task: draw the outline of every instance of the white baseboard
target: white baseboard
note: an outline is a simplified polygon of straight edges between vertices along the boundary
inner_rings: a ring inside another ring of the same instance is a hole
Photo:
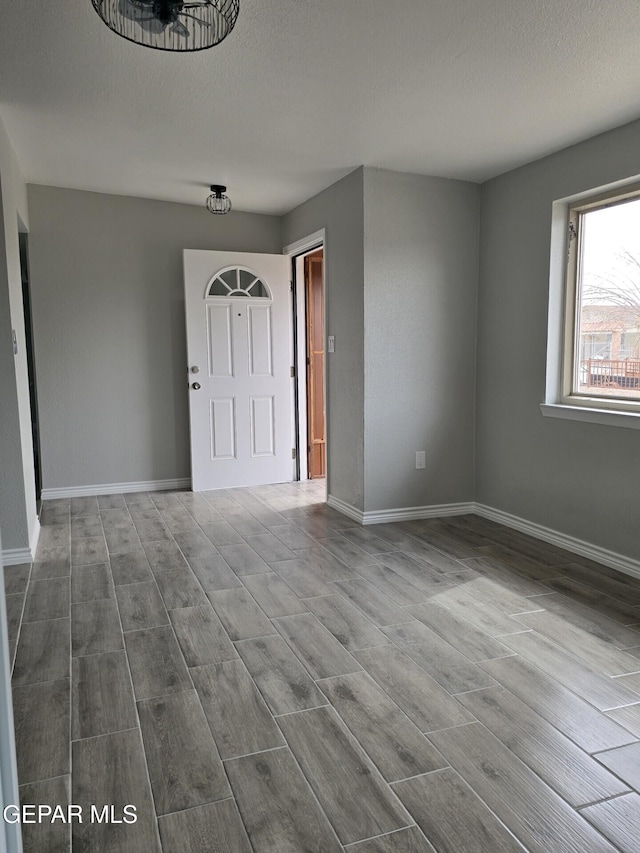
[[[473,512],[475,504],[471,502],[467,502],[416,507],[410,507],[364,512],[329,494],[327,498],[328,505],[364,525],[381,523],[422,519],[468,514]]]
[[[39,520],[36,517],[34,528],[32,532],[30,547],[24,548],[2,550],[2,564],[5,566],[19,565],[33,562],[36,552],[41,528]]]
[[[467,502],[416,507],[409,507],[378,511],[364,512],[329,494],[327,504],[348,517],[363,525],[461,515],[473,513],[538,539],[626,574],[640,579],[640,560],[629,557],[508,513],[476,502]]]
[[[478,515],[546,542],[634,577],[640,578],[640,561],[555,530],[502,511],[476,502],[474,512]]]
[[[43,501],[52,499],[114,494],[119,494],[141,492],[187,489],[191,487],[191,478],[181,478],[178,479],[101,484],[73,487],[63,487],[43,489],[41,496]]]

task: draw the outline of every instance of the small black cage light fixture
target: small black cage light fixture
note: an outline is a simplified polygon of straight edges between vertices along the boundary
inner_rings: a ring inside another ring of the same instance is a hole
[[[111,30],[126,39],[141,45],[156,49],[170,51],[196,51],[210,48],[222,42],[235,26],[239,11],[239,0],[91,0],[95,10]]]
[[[232,207],[231,201],[226,194],[226,186],[220,185],[211,185],[211,193],[206,200],[206,206],[210,213],[214,214],[223,215],[229,213]]]

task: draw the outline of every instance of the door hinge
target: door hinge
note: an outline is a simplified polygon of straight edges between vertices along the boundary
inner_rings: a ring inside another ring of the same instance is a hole
[[[296,448],[292,448],[292,456],[290,457],[294,460],[297,459],[297,453]]]
[[[290,374],[291,378],[295,378],[295,368],[296,367],[292,366],[290,368]]]

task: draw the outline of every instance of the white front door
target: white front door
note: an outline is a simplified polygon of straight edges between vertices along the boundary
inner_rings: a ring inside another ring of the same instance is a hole
[[[192,487],[196,491],[292,481],[294,469],[292,459],[293,438],[291,317],[289,278],[289,258],[279,255],[191,250],[184,250],[184,267],[190,413]]]

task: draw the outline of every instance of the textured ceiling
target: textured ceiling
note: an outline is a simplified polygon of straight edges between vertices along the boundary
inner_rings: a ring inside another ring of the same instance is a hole
[[[117,37],[99,20],[89,0],[4,0],[0,28],[0,113],[29,182],[201,204],[211,182],[226,183],[235,209],[284,213],[360,164],[479,181],[640,116],[640,7],[636,0],[332,0],[241,0],[237,28],[220,46],[194,54],[166,53],[143,48]]]

